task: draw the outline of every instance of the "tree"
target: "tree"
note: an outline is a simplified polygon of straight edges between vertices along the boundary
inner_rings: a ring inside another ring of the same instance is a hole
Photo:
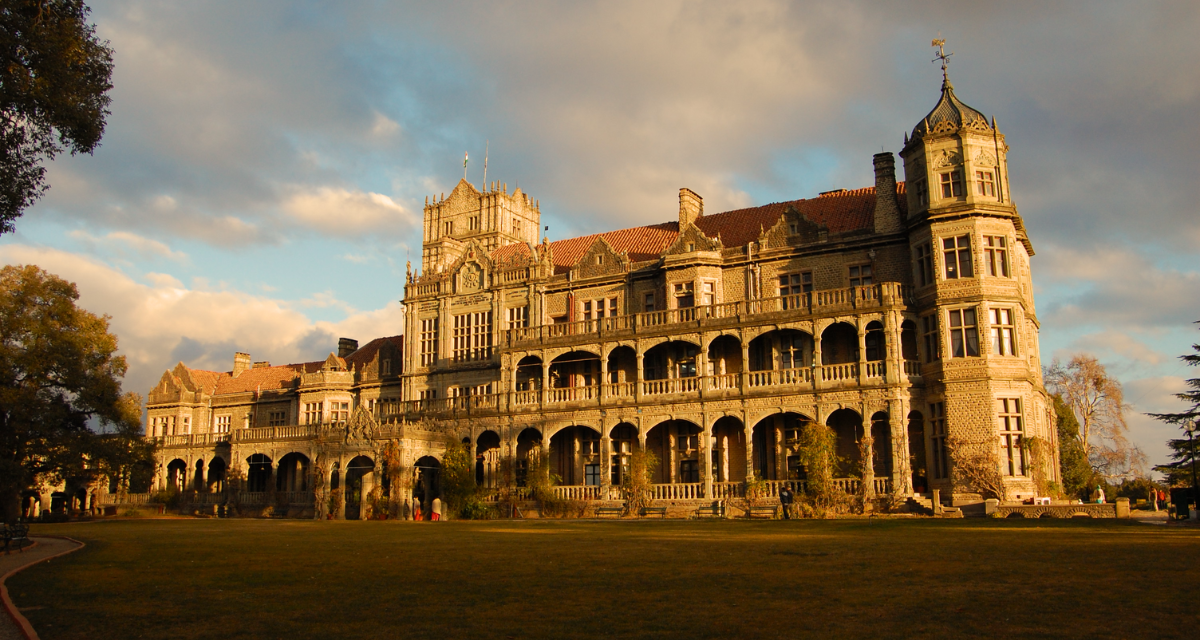
[[[1079,424],[1074,413],[1063,401],[1062,397],[1056,394],[1052,396],[1056,420],[1063,491],[1069,496],[1087,497],[1085,492],[1090,489],[1093,472],[1082,444]]]
[[[1127,440],[1128,427],[1124,415],[1126,407],[1120,382],[1108,374],[1104,366],[1089,354],[1075,354],[1066,365],[1055,359],[1046,374],[1046,381],[1052,393],[1057,394],[1076,417],[1081,427],[1079,439],[1091,466],[1096,472],[1111,480],[1128,477],[1143,472],[1146,458],[1143,452]]]
[[[112,49],[96,37],[94,25],[88,24],[89,8],[80,0],[1,0],[0,5],[0,116],[0,234],[13,231],[14,220],[46,191],[44,163],[66,150],[72,154],[93,152],[100,142],[109,112],[112,66]]]
[[[1155,470],[1167,476],[1168,483],[1173,486],[1188,486],[1192,485],[1193,446],[1200,447],[1200,442],[1189,442],[1189,438],[1172,439],[1167,442],[1171,450],[1172,463],[1156,466]],[[1197,436],[1196,427],[1200,425],[1200,377],[1185,380],[1186,390],[1180,394],[1175,394],[1177,398],[1191,404],[1190,408],[1182,412],[1160,414],[1152,413],[1148,415],[1166,423],[1175,425],[1186,432],[1190,430]],[[1200,366],[1200,343],[1192,346],[1195,353],[1181,355],[1180,359],[1189,366]]]
[[[0,272],[0,505],[7,520],[16,516],[21,491],[42,483],[91,482],[103,475],[127,473],[154,453],[140,438],[140,396],[122,393],[120,381],[126,370],[125,358],[115,355],[118,339],[108,332],[108,316],[98,316],[75,306],[78,295],[75,285],[34,266],[5,266]]]

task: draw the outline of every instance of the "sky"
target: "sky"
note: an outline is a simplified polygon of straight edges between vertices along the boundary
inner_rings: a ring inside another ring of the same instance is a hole
[[[1132,438],[1155,463],[1166,461],[1165,440],[1179,432],[1142,415],[1147,411],[1182,411],[1183,379],[1200,375],[1177,360],[1200,340],[1200,217],[1194,208],[1200,138],[1200,2],[983,3],[893,2],[674,1],[538,2],[94,2],[92,19],[115,53],[111,112],[102,145],[93,155],[63,156],[48,167],[49,192],[0,241],[4,264],[35,264],[79,284],[81,306],[108,315],[130,368],[124,386],[144,395],[177,360],[198,368],[229,370],[236,350],[276,363],[322,359],[343,335],[364,341],[401,332],[404,262],[420,258],[420,219],[425,197],[448,193],[462,176],[462,155],[469,151],[468,179],[480,186],[486,148],[489,178],[537,197],[552,239],[675,219],[680,186],[700,193],[709,212],[814,196],[822,191],[873,185],[872,153],[900,150],[904,136],[938,101],[941,78],[929,41],[945,37],[957,96],[996,120],[1008,143],[1012,194],[1034,244],[1033,274],[1044,364],[1080,351],[1095,355],[1124,383]]]

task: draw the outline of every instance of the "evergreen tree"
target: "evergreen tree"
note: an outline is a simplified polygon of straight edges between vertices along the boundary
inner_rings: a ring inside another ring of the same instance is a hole
[[[1082,443],[1079,423],[1073,411],[1065,403],[1059,394],[1052,395],[1056,419],[1063,490],[1068,496],[1080,496],[1089,490],[1094,473],[1088,461],[1086,452]]]
[[[1168,445],[1171,450],[1171,462],[1163,465],[1156,466],[1155,470],[1165,475],[1169,484],[1173,486],[1188,486],[1192,484],[1193,446],[1200,448],[1200,442],[1189,443],[1186,432],[1193,431],[1193,440],[1200,439],[1200,377],[1186,380],[1186,391],[1175,395],[1179,399],[1191,404],[1190,408],[1182,412],[1158,414],[1154,413],[1147,414],[1166,423],[1176,425],[1185,432],[1183,438],[1169,440]],[[1191,346],[1196,353],[1183,355],[1179,358],[1189,366],[1200,366],[1200,343]]]

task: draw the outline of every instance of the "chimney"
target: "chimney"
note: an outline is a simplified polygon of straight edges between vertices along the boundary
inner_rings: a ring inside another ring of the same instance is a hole
[[[270,361],[259,361],[253,363],[253,369],[266,368],[270,367]]]
[[[232,372],[232,376],[236,378],[238,376],[244,371],[249,369],[252,367],[252,363],[250,354],[242,352],[235,352],[234,361]]]
[[[687,188],[681,188],[679,194],[679,230],[682,232],[687,225],[694,222],[698,218],[703,215],[703,204],[702,199],[698,194]]]
[[[358,341],[350,338],[340,338],[338,342],[338,357],[344,358],[358,349]]]
[[[897,200],[895,172],[895,157],[890,151],[873,155],[876,184],[876,199],[874,215],[874,233],[895,233],[903,230],[904,226],[902,222],[901,215]]]

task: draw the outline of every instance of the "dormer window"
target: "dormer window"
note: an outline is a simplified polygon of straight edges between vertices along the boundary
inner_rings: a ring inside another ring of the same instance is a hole
[[[686,244],[687,248],[687,252],[694,252],[695,250],[695,243],[690,242]]]
[[[995,180],[993,171],[976,171],[977,196],[995,197]]]
[[[798,230],[798,224],[794,222],[789,222],[789,235],[798,235],[799,231]]]
[[[595,262],[596,266],[603,266],[604,262],[604,256],[602,255],[596,255],[595,258]]]
[[[964,195],[962,172],[957,170],[943,173],[940,175],[942,198],[960,197]]]

